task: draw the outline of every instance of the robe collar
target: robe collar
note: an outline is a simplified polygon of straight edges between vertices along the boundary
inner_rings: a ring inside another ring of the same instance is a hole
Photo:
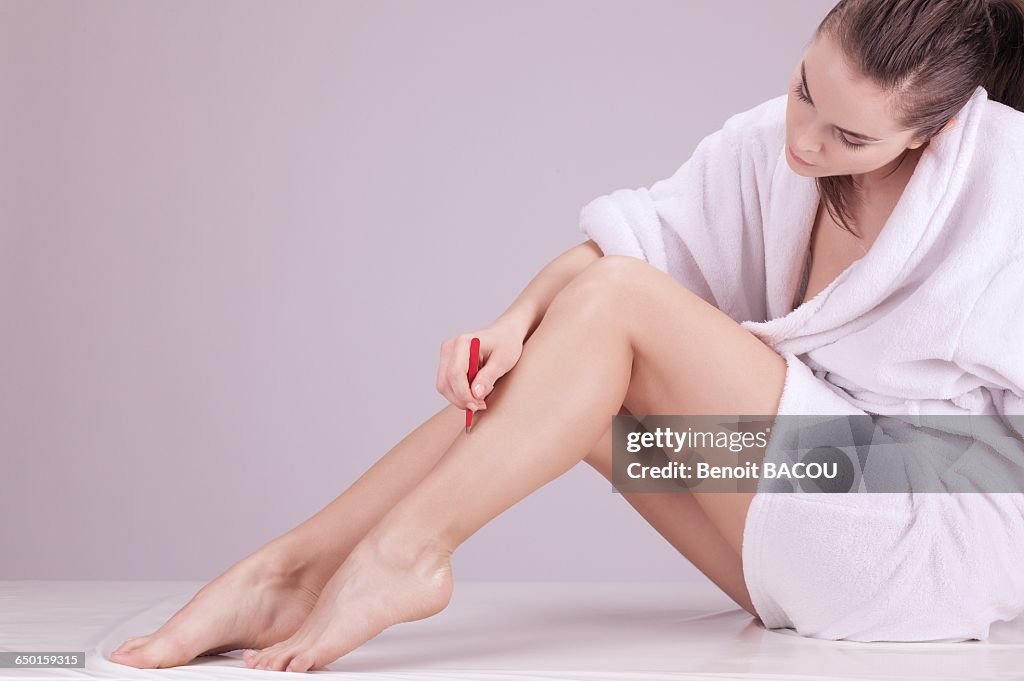
[[[767,321],[742,322],[744,327],[774,344],[794,337],[807,338],[805,343],[794,342],[788,349],[798,354],[816,347],[813,336],[862,319],[869,319],[869,313],[889,297],[897,295],[907,273],[928,253],[930,245],[937,240],[963,184],[972,153],[978,141],[978,127],[985,109],[987,91],[980,85],[958,114],[952,126],[933,138],[921,155],[912,175],[883,228],[867,253],[844,270],[820,292],[793,310],[792,305],[799,283],[820,198],[813,178],[798,175],[787,165],[785,143],[776,158],[768,210],[764,222]]]

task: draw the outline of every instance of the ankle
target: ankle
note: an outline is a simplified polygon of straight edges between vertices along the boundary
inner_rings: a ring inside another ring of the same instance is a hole
[[[325,584],[341,560],[323,552],[323,548],[312,542],[305,542],[298,538],[286,535],[272,541],[253,555],[253,559],[258,565],[259,572],[265,577],[274,581]]]
[[[390,596],[400,600],[389,607],[395,611],[410,608],[409,598],[415,602],[415,607],[408,613],[412,620],[425,618],[440,612],[448,606],[453,593],[453,579],[450,556],[451,552],[439,541],[423,541],[422,537],[416,538],[390,533],[375,533],[369,535],[352,550],[349,561],[340,568],[350,576],[362,573],[375,576],[393,587]],[[385,601],[392,600],[385,596]]]
[[[381,528],[377,528],[370,533],[354,548],[352,553],[380,565],[386,565],[402,571],[431,573],[440,567],[450,564],[451,551],[441,540]]]

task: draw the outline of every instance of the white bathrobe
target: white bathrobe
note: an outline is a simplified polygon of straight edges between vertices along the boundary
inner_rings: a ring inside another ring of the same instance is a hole
[[[581,210],[580,229],[608,255],[634,256],[662,270],[761,339],[788,362],[778,415],[854,415],[881,421],[961,414],[984,415],[973,434],[985,442],[957,461],[958,449],[946,458],[941,442],[923,444],[921,460],[935,469],[931,479],[960,481],[960,465],[984,460],[999,477],[1020,479],[1024,461],[1019,435],[1024,429],[1024,309],[1024,114],[990,99],[980,86],[949,128],[930,141],[885,226],[870,250],[813,298],[792,309],[819,200],[815,182],[794,172],[786,161],[785,94],[736,115],[698,144],[693,154],[671,177],[643,189],[621,189],[593,200]],[[860,640],[959,640],[987,638],[991,623],[1016,617],[1024,607],[1024,494],[919,494],[912,492],[875,494],[757,493],[749,509],[743,537],[743,572],[755,608],[767,628],[789,627],[809,637]],[[880,472],[894,470],[882,449]],[[850,456],[856,468],[864,462],[858,451]]]
[[[672,176],[640,190],[621,189],[593,200],[580,211],[580,229],[608,255],[627,255],[646,260],[731,317],[785,358],[789,366],[778,414],[1024,414],[1024,139],[1024,114],[987,98],[987,92],[979,86],[951,128],[934,138],[924,151],[899,202],[870,250],[815,297],[792,309],[819,200],[815,181],[794,172],[786,161],[785,94],[729,118],[722,128],[702,139],[693,154]]]

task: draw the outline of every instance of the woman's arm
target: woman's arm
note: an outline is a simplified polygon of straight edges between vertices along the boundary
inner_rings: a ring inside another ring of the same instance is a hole
[[[601,258],[603,254],[598,245],[592,240],[588,240],[563,253],[543,268],[509,307],[493,324],[500,325],[509,325],[522,335],[524,339],[528,338],[539,324],[555,295],[559,292],[591,263]]]

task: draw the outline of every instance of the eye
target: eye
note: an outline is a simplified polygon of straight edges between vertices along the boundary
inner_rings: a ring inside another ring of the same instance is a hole
[[[798,83],[793,89],[793,93],[802,101],[806,103],[810,103],[810,101],[804,94],[802,88],[802,84]]]
[[[840,135],[839,138],[843,145],[850,149],[859,149],[868,146],[865,144],[857,144],[849,142],[843,135]]]
[[[846,147],[853,150],[860,149],[868,145],[865,144],[859,144],[848,141],[846,137],[841,134],[840,133],[839,138],[842,144]],[[810,104],[810,100],[806,96],[803,91],[801,82],[797,84],[793,89],[793,93],[803,102]]]

